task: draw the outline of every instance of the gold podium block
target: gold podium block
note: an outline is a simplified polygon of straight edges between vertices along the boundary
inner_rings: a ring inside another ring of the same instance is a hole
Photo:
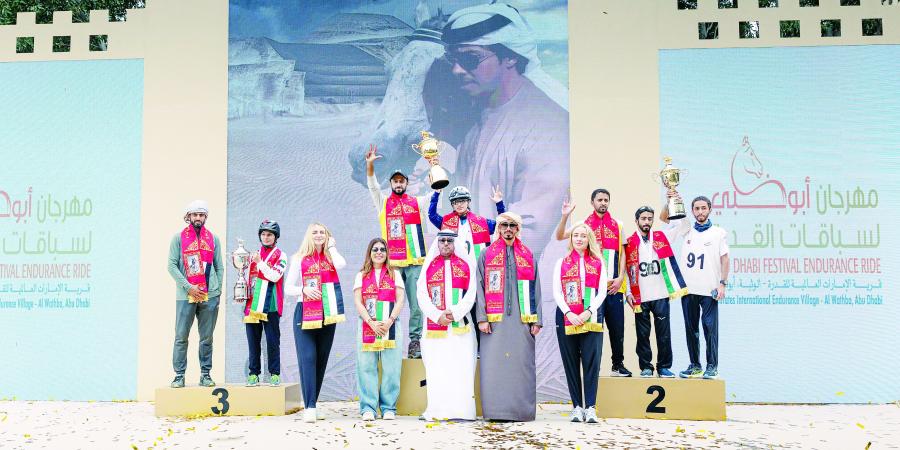
[[[242,385],[228,385],[209,387],[192,386],[181,388],[157,388],[155,395],[155,416],[166,416],[222,415],[231,416],[284,415],[300,409],[302,405],[299,385],[295,383],[286,383],[276,387],[265,385],[250,387]]]
[[[426,388],[427,382],[424,365],[421,359],[403,359],[401,369],[400,392],[397,405],[397,414],[407,416],[420,416],[424,411],[427,404]],[[476,364],[474,391],[476,404],[476,415],[481,416],[480,386],[479,363]]]
[[[725,380],[684,379],[672,378],[610,377],[600,377],[596,406],[598,416],[603,418],[670,419],[724,421],[726,417],[725,398]]]

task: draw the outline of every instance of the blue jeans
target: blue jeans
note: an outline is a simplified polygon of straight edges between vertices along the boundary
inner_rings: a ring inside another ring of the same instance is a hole
[[[360,414],[370,411],[377,415],[377,408],[380,407],[382,415],[388,411],[395,412],[400,389],[400,379],[402,360],[402,351],[399,347],[401,333],[400,324],[395,322],[395,334],[398,347],[375,352],[369,351],[362,351],[361,321],[357,321],[357,373],[360,404]],[[382,371],[379,389],[378,364],[380,360]]]
[[[199,342],[199,358],[202,374],[208,374],[212,367],[213,336],[218,314],[219,296],[209,298],[208,302],[192,303],[186,300],[176,301],[176,332],[173,350],[173,369],[177,375],[184,375],[187,367],[187,354],[189,333],[196,316],[198,324]]]
[[[397,268],[400,272],[402,278],[406,287],[405,292],[407,303],[410,309],[409,322],[409,341],[420,340],[422,333],[422,325],[423,317],[417,301],[417,281],[420,275],[422,266],[418,265],[416,266],[409,266],[401,268]]]

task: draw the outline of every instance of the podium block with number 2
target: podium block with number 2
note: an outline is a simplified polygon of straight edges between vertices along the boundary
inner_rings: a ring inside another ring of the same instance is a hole
[[[599,417],[608,418],[636,418],[701,420],[722,421],[726,419],[725,400],[725,382],[721,380],[625,377],[600,377],[597,402],[597,412]]]

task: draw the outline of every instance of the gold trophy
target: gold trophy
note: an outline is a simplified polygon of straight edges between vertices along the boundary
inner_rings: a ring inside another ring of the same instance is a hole
[[[441,189],[449,185],[449,177],[445,169],[440,166],[438,161],[438,157],[440,153],[439,142],[429,131],[421,131],[422,138],[419,144],[412,144],[413,151],[425,158],[431,165],[428,176],[431,188],[435,190]]]
[[[680,175],[687,172],[671,165],[672,158],[668,156],[664,158],[664,168],[658,173],[654,173],[653,177],[655,181],[661,181],[665,187],[674,191],[676,187],[680,182]],[[676,220],[686,217],[686,211],[683,201],[677,198],[673,197],[668,199],[668,205],[669,219]]]
[[[248,300],[248,286],[244,276],[245,271],[250,265],[251,254],[244,247],[244,242],[242,239],[238,239],[238,247],[231,255],[233,265],[239,272],[238,279],[234,287],[234,301],[237,303],[242,303]]]

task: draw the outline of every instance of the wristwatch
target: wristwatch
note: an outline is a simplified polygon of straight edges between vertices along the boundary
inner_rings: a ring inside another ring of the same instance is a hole
[[[720,285],[721,283],[722,285],[727,287],[727,281],[723,279],[719,281]]]

